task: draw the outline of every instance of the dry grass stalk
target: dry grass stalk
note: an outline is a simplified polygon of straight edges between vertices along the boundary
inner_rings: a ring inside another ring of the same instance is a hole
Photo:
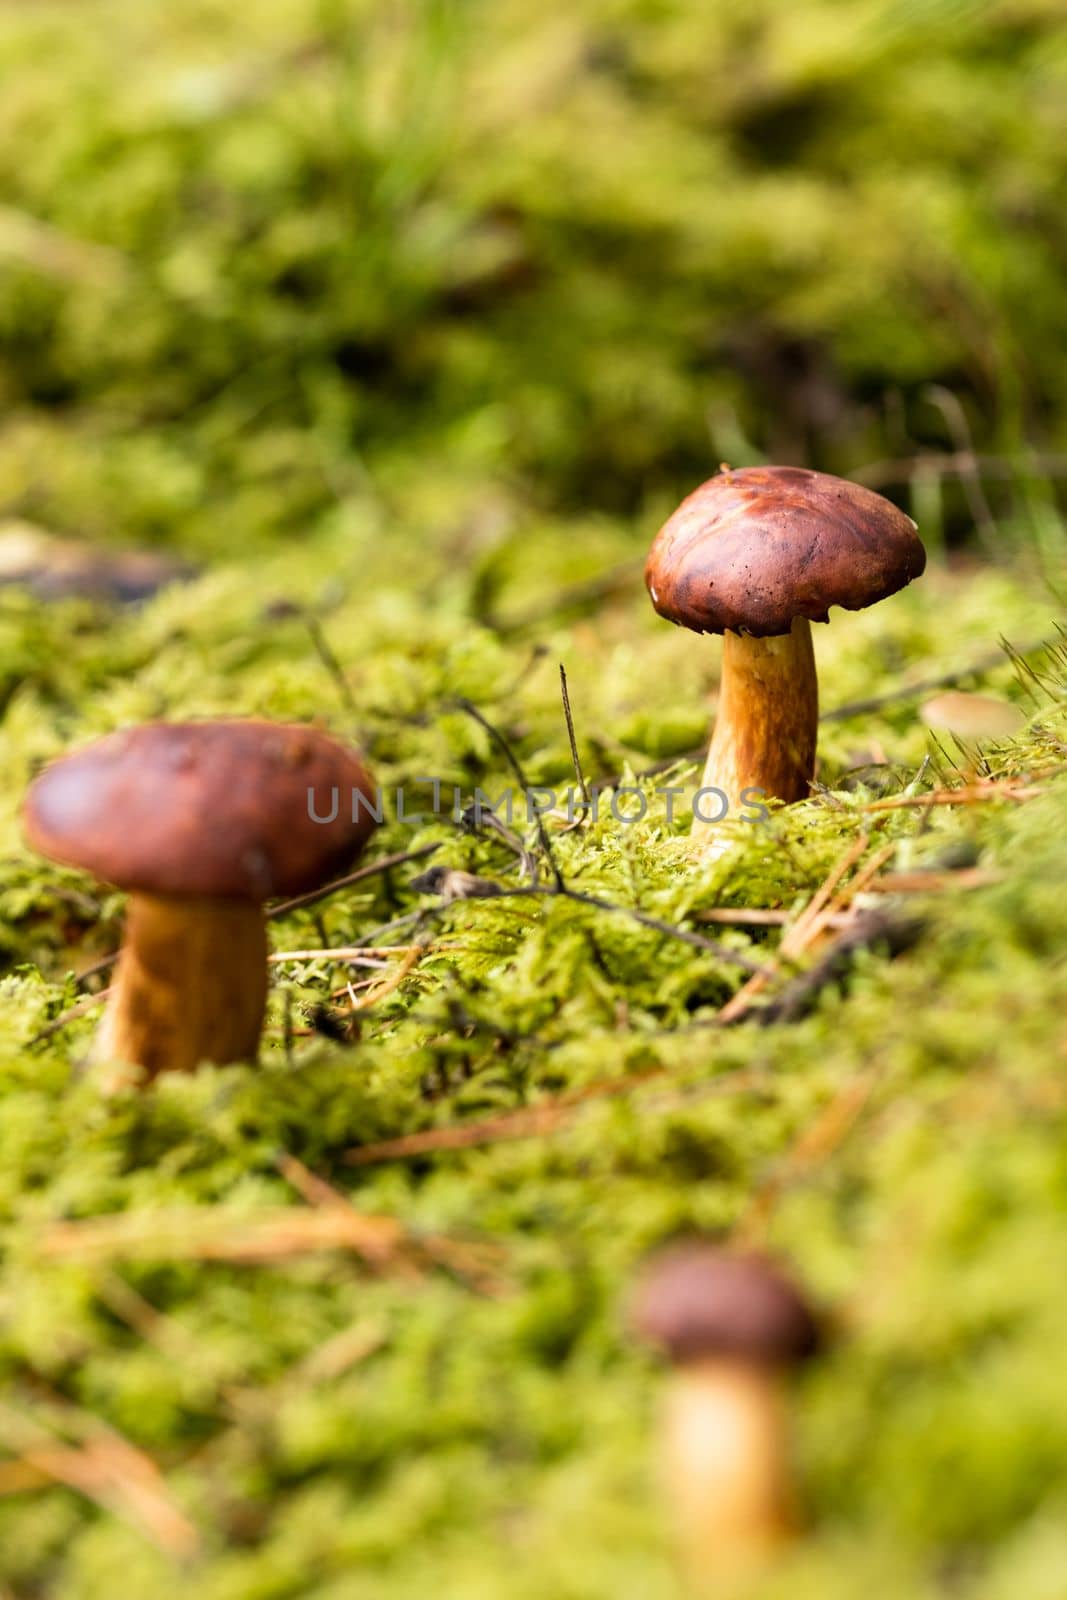
[[[873,1070],[848,1081],[821,1110],[814,1120],[803,1129],[773,1174],[756,1189],[736,1230],[736,1238],[747,1246],[757,1246],[764,1239],[768,1222],[779,1197],[789,1186],[806,1176],[828,1159],[846,1138],[860,1117],[875,1086],[877,1075]]]
[[[153,1459],[103,1422],[70,1406],[63,1406],[61,1416],[67,1430],[82,1436],[79,1446],[58,1441],[37,1421],[5,1405],[0,1407],[0,1431],[19,1454],[17,1462],[7,1463],[8,1492],[17,1492],[50,1482],[62,1484],[134,1526],[167,1554],[182,1559],[196,1554],[200,1541],[196,1528],[172,1500],[162,1474]]]
[[[271,953],[266,960],[273,965],[287,962],[325,960],[340,962],[355,962],[361,959],[384,960],[391,957],[422,953],[425,947],[418,945],[399,945],[395,946],[359,946],[281,951]]]
[[[860,859],[870,843],[868,834],[861,834],[841,855],[809,902],[783,936],[777,955],[777,963],[792,959],[802,954],[826,924],[819,921],[845,876]],[[748,1010],[753,1000],[767,987],[772,972],[755,973],[719,1012],[718,1019],[723,1025],[735,1022]]]
[[[42,1258],[108,1263],[120,1260],[194,1260],[256,1265],[267,1265],[318,1252],[339,1251],[355,1254],[373,1270],[415,1276],[429,1264],[442,1266],[487,1291],[498,1286],[491,1270],[499,1255],[488,1247],[457,1242],[438,1235],[415,1236],[393,1218],[363,1215],[345,1203],[305,1211],[278,1207],[243,1216],[223,1207],[191,1207],[57,1223],[44,1230],[37,1249]]]
[[[923,808],[980,803],[989,800],[1006,800],[1021,802],[1038,797],[1044,791],[1038,784],[1023,784],[1018,778],[965,785],[957,788],[943,789],[912,795],[896,795],[865,803],[861,809],[868,812],[877,812],[912,807]]]

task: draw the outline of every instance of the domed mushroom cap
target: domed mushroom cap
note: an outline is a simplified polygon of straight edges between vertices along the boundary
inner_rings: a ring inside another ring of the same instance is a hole
[[[949,691],[934,697],[920,706],[920,719],[930,728],[952,734],[961,739],[1009,738],[1018,733],[1026,719],[1021,709],[1013,703],[993,697],[958,691]]]
[[[25,831],[32,847],[47,857],[83,869],[125,890],[161,895],[223,897],[257,901],[309,891],[349,864],[376,825],[368,808],[376,802],[371,776],[354,753],[314,728],[237,720],[183,724],[152,723],[114,733],[50,765],[31,785],[24,807]],[[367,804],[353,805],[353,790],[365,795]],[[337,816],[328,822],[332,809],[336,789]]]
[[[735,1254],[699,1240],[668,1248],[651,1260],[638,1286],[630,1311],[632,1326],[641,1337],[663,1349],[673,1362],[682,1364],[710,1357],[731,1357],[766,1365],[798,1364],[816,1352],[821,1338],[815,1316],[797,1287],[775,1264],[759,1254]]]
[[[655,608],[663,617],[695,631],[717,633],[729,630],[761,637],[788,634],[796,617],[826,622],[831,605],[860,610],[899,590],[925,570],[925,551],[911,519],[874,491],[834,476],[794,467],[768,466],[722,471],[688,496],[656,535],[646,564],[645,579]]]

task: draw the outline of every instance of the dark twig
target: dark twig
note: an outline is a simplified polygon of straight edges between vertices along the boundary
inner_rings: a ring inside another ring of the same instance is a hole
[[[518,858],[522,872],[535,886],[538,882],[538,871],[536,859],[519,836],[504,824],[491,808],[473,804],[464,809],[461,819],[461,827],[475,835],[490,831],[500,838],[501,842]],[[423,879],[428,878],[429,874],[422,874]]]
[[[455,702],[484,729],[498,746],[512,770],[523,794],[528,795],[530,789],[523,766],[508,740],[481,712],[475,705],[463,696]],[[539,842],[552,873],[558,891],[563,891],[565,884],[563,876],[553,851],[539,809],[535,807],[534,811]]]
[[[448,909],[456,900],[477,898],[512,899],[535,898],[548,899],[561,898],[605,913],[624,916],[651,930],[689,945],[752,974],[770,976],[773,970],[718,942],[633,907],[621,904],[563,885],[507,887],[503,885],[490,886],[493,881],[466,875],[451,874],[447,882],[448,898],[437,906],[428,908],[423,915],[436,916]],[[471,877],[472,888],[466,893],[462,892],[462,876]],[[395,930],[398,924],[394,923],[376,933]]]
[[[857,916],[852,927],[835,938],[812,968],[796,977],[767,1005],[751,1009],[735,1020],[751,1020],[762,1026],[797,1021],[812,1010],[821,991],[845,975],[853,963],[857,953],[877,946],[884,947],[890,960],[905,952],[917,943],[924,929],[924,921],[918,917],[877,908]]]
[[[78,975],[77,981],[80,986],[88,979],[109,970],[118,959],[119,951],[113,951],[95,961]]]
[[[45,1041],[72,1021],[89,1012],[96,1006],[105,1002],[109,991],[104,990],[99,993],[87,996],[64,1011],[41,1029],[27,1041],[27,1049]]]
[[[571,1092],[544,1100],[540,1103],[469,1122],[446,1124],[348,1150],[342,1159],[350,1166],[366,1166],[476,1147],[511,1140],[545,1136],[570,1123],[592,1103],[637,1093],[648,1086],[650,1080],[663,1080],[666,1068],[657,1066],[627,1077],[599,1080]],[[760,1070],[746,1067],[733,1070],[698,1086],[694,1097],[716,1096],[767,1085],[768,1075]],[[672,1094],[669,1104],[674,1105],[677,1098]]]
[[[277,919],[293,911],[315,903],[341,890],[352,886],[370,877],[383,873],[395,867],[421,860],[436,852],[439,846],[435,844],[428,844],[411,851],[395,853],[380,859],[320,888],[277,904],[267,910],[267,919]]]
[[[360,714],[342,666],[327,638],[319,619],[309,610],[304,609],[301,613],[313,647],[324,667],[337,686],[339,695],[354,724],[358,726]]]
[[[565,666],[561,661],[559,668],[562,701],[574,771],[584,805],[588,809],[590,802],[589,792],[582,769],[577,745]]]
[[[563,897],[604,912],[625,916],[645,927],[689,945],[752,974],[761,974],[768,970],[762,965],[718,942],[633,907],[619,904],[565,886],[557,890],[543,890],[547,895],[557,893]]]

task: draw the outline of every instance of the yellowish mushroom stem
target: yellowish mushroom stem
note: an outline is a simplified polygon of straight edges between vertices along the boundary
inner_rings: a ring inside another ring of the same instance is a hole
[[[256,903],[208,898],[181,898],[134,894],[128,905],[125,937],[104,1016],[92,1050],[95,1059],[138,1065],[152,1078],[163,1071],[189,1071],[202,1061],[221,1063],[255,1060],[265,1007],[267,941],[262,907]]]
[[[818,689],[810,625],[806,618],[795,618],[789,634],[761,639],[727,631],[724,636],[719,707],[702,782],[704,788],[721,790],[729,804],[728,816],[734,817],[764,796],[791,803],[808,796],[814,775],[818,716]],[[701,801],[692,826],[695,838],[714,832],[722,802],[710,795]],[[745,795],[746,790],[761,790],[763,795]]]
[[[663,1437],[666,1488],[676,1521],[681,1557],[688,1580],[699,1591],[718,1578],[755,1566],[796,1530],[797,1520],[790,1470],[783,1376],[777,1369],[724,1359],[709,1359],[677,1368],[666,1389]]]

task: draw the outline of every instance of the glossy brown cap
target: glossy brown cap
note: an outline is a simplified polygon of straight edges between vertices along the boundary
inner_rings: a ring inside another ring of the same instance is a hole
[[[669,1247],[650,1260],[640,1281],[629,1311],[633,1328],[644,1339],[662,1349],[675,1364],[725,1356],[762,1365],[797,1365],[815,1353],[821,1340],[817,1320],[797,1286],[770,1259],[754,1253],[738,1254],[698,1239]]]
[[[911,519],[874,491],[834,476],[794,467],[768,466],[722,471],[688,496],[656,535],[646,564],[645,579],[655,608],[663,617],[697,632],[721,633],[728,630],[760,637],[787,634],[797,616],[826,623],[830,606],[859,610],[899,590],[925,570],[925,551]]]
[[[220,897],[259,901],[309,891],[342,869],[356,856],[374,828],[374,782],[355,753],[313,728],[238,720],[182,724],[152,723],[114,733],[53,763],[32,783],[24,805],[25,832],[32,847],[47,857],[83,869],[125,890],[159,895]],[[353,822],[353,790],[364,796]],[[332,810],[336,790],[337,816],[327,822]]]

